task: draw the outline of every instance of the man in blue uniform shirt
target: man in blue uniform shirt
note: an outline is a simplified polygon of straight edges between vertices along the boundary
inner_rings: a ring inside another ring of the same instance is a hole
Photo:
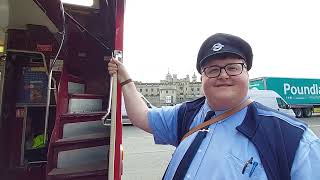
[[[248,92],[249,76],[248,72],[251,68],[253,55],[250,45],[239,37],[233,35],[219,33],[209,37],[201,46],[198,55],[196,67],[201,76],[203,90],[205,97],[191,102],[180,104],[170,107],[149,109],[141,99],[134,84],[122,63],[113,58],[109,63],[108,68],[110,74],[116,73],[121,84],[128,115],[134,125],[154,135],[155,144],[170,144],[177,147],[164,176],[165,180],[175,180],[186,179],[199,180],[210,179],[215,180],[226,179],[230,180],[259,179],[285,180],[289,179],[298,180],[320,180],[320,141],[312,131],[303,123],[294,118],[274,111],[256,102],[249,102]],[[222,116],[246,102],[250,103],[230,115],[195,132],[183,139],[182,138],[189,130],[212,118]],[[211,116],[207,117],[210,111]]]

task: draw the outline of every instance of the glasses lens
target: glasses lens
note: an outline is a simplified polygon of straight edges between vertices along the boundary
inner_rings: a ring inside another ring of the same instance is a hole
[[[226,64],[225,70],[226,70],[228,74],[232,76],[233,75],[237,75],[241,74],[241,73],[243,69],[243,64],[228,64],[227,66]]]
[[[206,68],[205,71],[206,76],[211,77],[215,77],[219,75],[220,73],[220,67],[216,66],[213,66]]]

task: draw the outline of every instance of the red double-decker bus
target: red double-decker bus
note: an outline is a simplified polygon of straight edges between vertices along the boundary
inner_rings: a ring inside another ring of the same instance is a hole
[[[123,40],[123,23],[125,0],[92,0],[90,4],[86,6],[63,3],[58,0],[1,0],[0,5],[0,57],[0,69],[1,75],[0,94],[0,179],[20,180],[24,179],[43,180],[107,180],[120,180],[122,172],[122,159],[121,94],[116,77],[110,77],[107,70],[107,63],[112,56],[122,60]]]

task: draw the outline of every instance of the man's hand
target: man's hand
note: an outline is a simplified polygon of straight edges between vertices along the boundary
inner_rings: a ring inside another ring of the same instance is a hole
[[[117,74],[119,82],[122,82],[130,78],[130,77],[126,69],[125,70],[125,66],[121,62],[114,58],[111,58],[108,64],[108,69],[109,73],[111,76],[115,74]]]

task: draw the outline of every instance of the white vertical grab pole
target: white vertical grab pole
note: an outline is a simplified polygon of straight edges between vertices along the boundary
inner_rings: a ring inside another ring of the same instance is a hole
[[[111,120],[110,135],[110,139],[109,158],[109,163],[108,174],[108,178],[109,180],[113,180],[114,178],[114,168],[115,152],[115,148],[116,130],[116,116],[117,98],[117,74],[113,74],[111,81],[112,81],[112,87],[111,92],[112,90],[111,105]]]
[[[45,122],[44,133],[43,144],[46,144],[47,140],[48,128],[49,115],[50,103],[51,94],[52,84],[52,75],[53,71],[51,70],[50,70],[48,79],[47,94],[46,110],[45,113]]]

